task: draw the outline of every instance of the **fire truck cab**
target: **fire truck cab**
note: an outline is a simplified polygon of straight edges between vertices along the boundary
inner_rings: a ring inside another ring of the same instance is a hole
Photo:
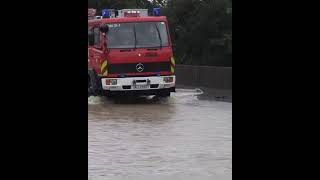
[[[118,11],[117,16],[115,11],[102,10],[102,19],[92,18],[88,18],[88,93],[95,95],[102,95],[111,96],[119,94],[148,95],[157,95],[163,97],[170,96],[170,92],[175,92],[175,84],[176,80],[175,73],[175,60],[173,56],[172,45],[169,33],[167,18],[164,16],[160,16],[156,9],[154,12],[155,16],[149,16],[147,10],[143,9],[126,9]]]

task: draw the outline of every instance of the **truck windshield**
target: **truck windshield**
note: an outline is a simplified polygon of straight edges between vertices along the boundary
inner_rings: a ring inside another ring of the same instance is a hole
[[[107,40],[108,48],[140,48],[157,47],[168,46],[168,36],[165,22],[136,22],[134,23],[116,23],[108,24],[109,30],[107,36]]]

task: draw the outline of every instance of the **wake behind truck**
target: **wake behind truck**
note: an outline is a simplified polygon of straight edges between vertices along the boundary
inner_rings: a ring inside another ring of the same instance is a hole
[[[159,9],[155,8],[153,11],[153,16],[148,16],[148,10],[144,9],[125,9],[117,11],[113,10],[103,10],[102,14],[102,18],[95,18],[95,10],[91,9],[88,10],[88,93],[92,95],[102,95],[109,96],[125,94],[135,95],[156,95],[162,97],[169,97],[171,92],[175,92],[175,84],[176,80],[175,71],[175,60],[173,56],[172,45],[169,33],[167,18],[164,16],[159,16]]]

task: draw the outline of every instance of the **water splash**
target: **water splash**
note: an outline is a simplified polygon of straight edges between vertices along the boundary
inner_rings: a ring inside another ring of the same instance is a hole
[[[176,89],[176,93],[173,95],[176,97],[191,96],[197,96],[203,94],[203,91],[201,89],[197,88],[193,89]]]
[[[91,96],[89,97],[88,98],[88,104],[92,105],[103,104],[105,102],[105,98],[104,97],[96,96]]]
[[[90,105],[111,104],[117,103],[124,104],[144,104],[149,103],[153,104],[157,103],[164,104],[174,104],[178,102],[189,102],[189,101],[193,102],[198,100],[198,96],[204,93],[201,89],[197,88],[193,89],[176,89],[176,93],[171,93],[171,97],[165,98],[159,98],[153,95],[151,96],[143,96],[130,99],[122,98],[107,99],[106,97],[100,96],[89,96],[88,99],[88,104]]]

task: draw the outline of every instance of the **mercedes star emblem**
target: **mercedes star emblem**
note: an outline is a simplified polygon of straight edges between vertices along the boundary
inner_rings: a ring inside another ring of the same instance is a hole
[[[144,69],[144,65],[140,63],[136,65],[136,69],[138,72],[142,72]]]

